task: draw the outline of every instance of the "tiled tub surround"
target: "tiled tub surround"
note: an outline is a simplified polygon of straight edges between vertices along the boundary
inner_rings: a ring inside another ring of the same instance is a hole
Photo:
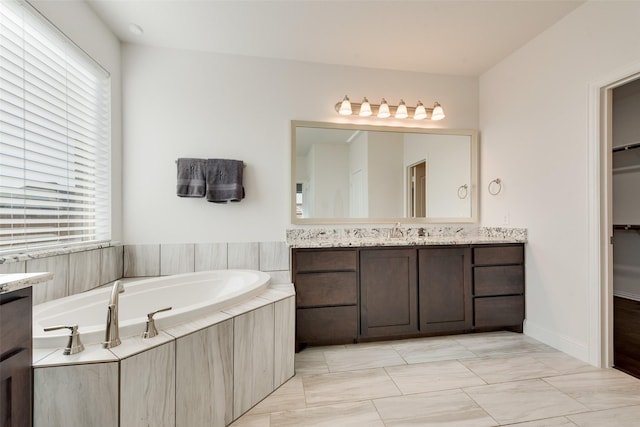
[[[122,245],[105,243],[71,249],[67,248],[48,250],[35,253],[0,256],[0,274],[42,272],[53,273],[53,279],[33,286],[33,305],[86,291],[112,282],[123,277],[149,277],[201,271],[225,269],[247,269],[264,271],[270,274],[272,283],[290,283],[289,264],[289,250],[285,242],[222,242],[214,243]]]
[[[158,336],[145,340],[137,337],[125,338],[120,346],[107,350],[98,345],[88,345],[85,351],[71,356],[63,356],[61,351],[34,350],[34,425],[105,426],[157,425],[222,426],[230,424],[294,375],[294,290],[291,284],[272,285],[255,298],[193,321],[160,331]]]
[[[446,245],[496,243],[527,243],[527,230],[522,228],[482,227],[458,226],[427,226],[423,227],[409,226],[399,226],[401,227],[359,228],[311,228],[289,229],[286,234],[287,244],[292,247],[300,248],[386,246],[425,245]]]

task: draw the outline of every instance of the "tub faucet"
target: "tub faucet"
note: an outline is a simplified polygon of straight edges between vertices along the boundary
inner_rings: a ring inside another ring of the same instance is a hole
[[[104,348],[111,348],[120,345],[121,341],[119,337],[118,312],[119,298],[118,299],[119,294],[125,291],[123,284],[118,279],[113,285],[110,297],[107,314],[105,334],[105,340],[102,344]]]

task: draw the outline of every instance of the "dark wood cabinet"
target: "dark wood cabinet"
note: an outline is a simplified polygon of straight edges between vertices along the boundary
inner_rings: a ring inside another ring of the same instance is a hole
[[[361,294],[360,315],[360,336],[365,337],[387,337],[397,335],[415,334],[418,330],[417,274],[416,267],[417,254],[415,249],[368,249],[360,251],[360,290]]]
[[[295,249],[292,250],[292,268],[296,294],[296,340],[298,349],[306,345],[338,344],[381,339],[505,329],[521,332],[525,313],[524,284],[524,244],[519,244],[477,245]]]
[[[350,343],[356,342],[358,332],[358,281],[357,274],[358,256],[356,249],[332,249],[294,249],[292,256],[293,277],[296,290],[296,347],[299,349],[307,345],[316,345]]]
[[[450,332],[463,332],[472,328],[471,278],[470,248],[465,247],[454,247],[452,248],[434,248],[422,249],[418,250],[419,262],[419,285],[420,331],[437,333]]]
[[[32,396],[32,376],[31,372],[32,352],[32,294],[31,287],[0,295],[0,426],[15,427],[31,426],[32,422],[31,408]]]
[[[524,291],[524,245],[520,244],[513,245],[483,246],[473,248],[473,288],[474,328],[479,329],[509,328],[521,332],[525,314]]]

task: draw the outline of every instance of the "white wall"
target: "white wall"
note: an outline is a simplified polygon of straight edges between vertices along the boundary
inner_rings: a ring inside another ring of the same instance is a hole
[[[368,186],[369,190],[368,203],[369,215],[374,218],[399,218],[404,216],[404,178],[403,155],[403,134],[399,133],[379,132],[368,132],[369,136],[368,141]]]
[[[529,228],[529,243],[526,247],[526,333],[586,361],[589,356],[589,320],[597,320],[597,313],[589,312],[587,273],[591,261],[588,256],[587,185],[589,171],[587,167],[588,149],[589,85],[637,62],[640,57],[640,26],[636,23],[640,12],[640,2],[588,2],[481,76],[480,87],[481,221],[483,225],[501,225],[505,215],[509,215],[510,225]],[[503,180],[503,191],[497,196],[488,196],[487,186],[491,180],[498,177]]]
[[[111,180],[112,202],[111,214],[112,218],[112,240],[117,241],[122,240],[122,201],[121,197],[122,187],[122,118],[121,105],[120,42],[94,13],[84,1],[62,1],[28,0],[33,6],[109,72],[111,76],[111,98],[112,120],[111,132],[112,142],[112,156],[111,160],[112,172]]]
[[[124,102],[123,107],[124,136],[123,171],[124,240],[128,243],[169,243],[225,241],[231,242],[285,240],[285,229],[290,228],[290,123],[292,119],[303,120],[415,126],[412,123],[395,120],[382,122],[378,119],[342,118],[332,108],[347,92],[354,100],[366,95],[371,100],[385,97],[389,100],[436,99],[446,108],[447,117],[442,122],[422,122],[423,127],[477,128],[477,78],[445,76],[314,64],[124,45],[122,49]],[[203,199],[186,199],[175,196],[175,159],[188,156],[242,159],[247,165],[245,172],[246,197],[242,202],[226,205],[208,203]]]

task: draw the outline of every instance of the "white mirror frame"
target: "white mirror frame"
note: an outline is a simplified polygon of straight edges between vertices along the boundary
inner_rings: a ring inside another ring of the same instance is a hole
[[[477,130],[441,129],[383,126],[321,122],[291,120],[291,127],[291,202],[291,223],[299,225],[342,224],[381,224],[390,223],[429,224],[476,223],[478,219],[479,200],[478,193],[479,180],[478,175],[478,134]],[[462,135],[469,136],[471,141],[471,155],[470,188],[467,189],[471,198],[471,217],[441,218],[420,217],[370,218],[297,218],[296,213],[296,127],[331,129],[340,129],[408,133],[412,133],[444,135]]]

